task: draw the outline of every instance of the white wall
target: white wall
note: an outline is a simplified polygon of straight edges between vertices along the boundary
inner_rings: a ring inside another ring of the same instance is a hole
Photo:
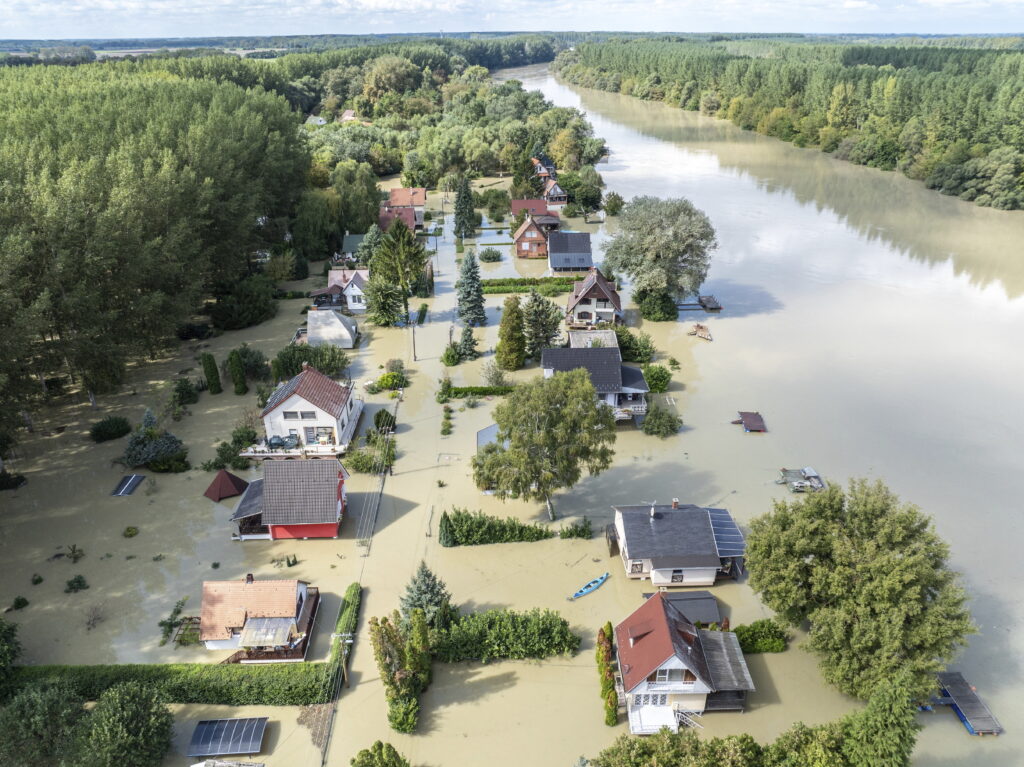
[[[651,584],[656,585],[678,586],[683,585],[714,585],[717,573],[717,568],[674,568],[682,570],[683,582],[672,584],[672,569],[651,570]]]
[[[223,640],[208,640],[204,643],[207,650],[217,650],[236,649],[240,647],[240,641],[241,635],[239,633],[233,635],[231,639]]]
[[[345,412],[340,419],[336,419],[328,413],[314,406],[298,395],[293,395],[263,418],[267,438],[275,435],[286,436],[294,429],[301,439],[303,444],[307,444],[306,433],[306,428],[329,427],[334,429],[334,435],[336,440],[347,421],[351,404],[351,398]],[[304,411],[313,411],[317,416],[313,419],[302,419],[300,414]],[[293,420],[283,418],[286,411],[299,413],[301,417]]]

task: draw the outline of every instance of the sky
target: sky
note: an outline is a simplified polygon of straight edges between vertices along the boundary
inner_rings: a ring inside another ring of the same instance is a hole
[[[707,32],[927,33],[931,34],[1024,33],[1024,0],[516,0],[512,2],[497,0],[0,0],[0,39],[44,39],[114,37],[185,37],[290,34],[338,34],[503,30],[595,30]]]

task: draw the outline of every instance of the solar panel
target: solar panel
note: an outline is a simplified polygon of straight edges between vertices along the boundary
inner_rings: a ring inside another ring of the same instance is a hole
[[[255,754],[260,752],[268,717],[255,718],[208,720],[198,722],[192,736],[187,753],[191,757],[198,757],[243,754]]]
[[[728,511],[724,509],[708,509],[708,511],[717,548],[720,557],[734,557],[745,556],[745,538]]]
[[[111,495],[114,496],[124,496],[131,495],[138,486],[144,480],[145,476],[137,474],[123,477],[114,490]]]

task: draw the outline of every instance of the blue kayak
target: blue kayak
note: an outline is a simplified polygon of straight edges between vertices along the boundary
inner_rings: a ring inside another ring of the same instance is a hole
[[[596,590],[606,581],[609,576],[607,572],[597,578],[593,579],[573,594],[568,600],[572,601]]]

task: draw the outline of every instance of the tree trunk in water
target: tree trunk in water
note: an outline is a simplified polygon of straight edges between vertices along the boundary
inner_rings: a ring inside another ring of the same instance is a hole
[[[545,497],[545,501],[550,521],[555,521],[556,518],[554,510],[549,497]]]

